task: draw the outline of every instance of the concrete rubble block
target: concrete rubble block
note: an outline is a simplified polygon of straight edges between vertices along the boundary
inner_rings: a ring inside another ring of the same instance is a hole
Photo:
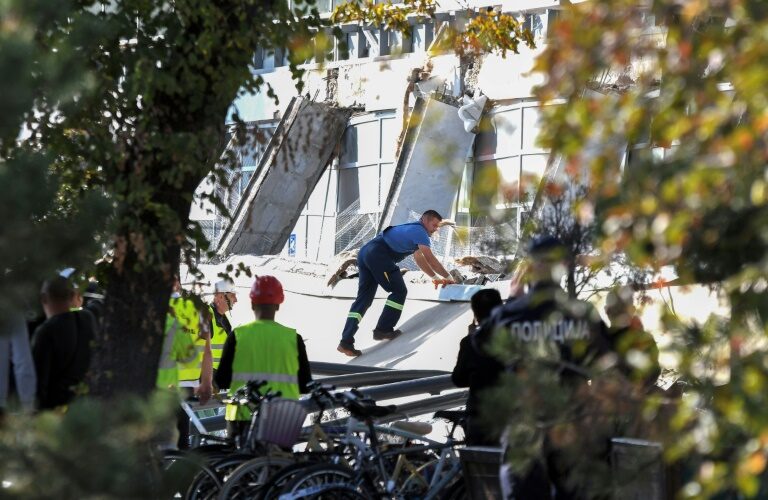
[[[301,98],[294,98],[285,113],[242,197],[231,222],[221,239],[218,249],[219,255],[238,254],[267,255],[279,253],[283,248],[314,188],[327,166],[352,114],[352,109],[335,107]]]
[[[472,270],[472,272],[479,274],[499,274],[505,272],[505,266],[495,258],[487,256],[474,256],[470,255],[455,259],[455,263],[460,266],[469,266]]]

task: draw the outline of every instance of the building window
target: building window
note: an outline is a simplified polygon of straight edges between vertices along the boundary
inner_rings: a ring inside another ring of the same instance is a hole
[[[483,119],[474,145],[475,159],[475,171],[473,176],[472,199],[473,209],[481,214],[517,213],[530,205],[537,190],[548,160],[548,153],[537,145],[537,139],[540,129],[540,109],[538,103],[529,101],[523,101],[510,105],[498,106],[490,111]]]
[[[393,112],[364,115],[353,119],[344,134],[339,165],[339,194],[337,211],[342,212],[359,199],[359,213],[380,213],[386,200],[394,173],[394,153],[397,134],[396,123]]]

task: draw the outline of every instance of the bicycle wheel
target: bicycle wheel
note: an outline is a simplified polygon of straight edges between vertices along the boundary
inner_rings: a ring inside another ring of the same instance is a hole
[[[214,471],[217,480],[213,482],[210,476],[200,473],[197,474],[189,485],[184,498],[187,500],[209,500],[217,498],[222,485],[233,471],[242,464],[254,458],[252,455],[242,454],[236,454],[220,458],[211,464],[209,468]]]
[[[272,476],[259,490],[257,497],[258,500],[272,500],[278,497],[281,491],[286,485],[300,474],[309,466],[317,465],[318,461],[303,461],[288,466],[282,469]]]
[[[279,497],[282,500],[314,499],[324,491],[336,486],[352,488],[366,494],[361,486],[362,482],[354,470],[342,466],[331,464],[318,464],[306,468],[283,488]]]
[[[219,498],[236,500],[254,498],[262,486],[275,474],[287,466],[294,464],[294,460],[286,457],[258,457],[243,463],[230,473],[219,493]]]
[[[192,485],[198,482],[203,485],[205,490],[213,493],[214,497],[221,487],[222,483],[217,473],[209,466],[205,462],[200,456],[174,451],[165,454],[163,458],[163,473],[164,481],[174,497],[186,496]]]

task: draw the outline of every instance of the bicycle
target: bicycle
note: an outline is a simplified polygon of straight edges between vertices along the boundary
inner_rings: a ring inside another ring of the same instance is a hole
[[[279,499],[286,500],[311,497],[337,488],[353,486],[360,495],[369,498],[379,497],[396,498],[434,498],[448,489],[461,490],[455,485],[460,479],[460,463],[454,449],[460,444],[453,436],[456,428],[461,422],[461,417],[455,412],[438,412],[435,418],[445,418],[453,424],[446,443],[440,443],[403,431],[387,429],[386,433],[400,434],[408,437],[402,447],[385,446],[378,437],[382,432],[374,423],[374,419],[390,415],[396,411],[394,406],[383,407],[354,390],[344,394],[344,407],[350,411],[351,417],[348,422],[348,431],[343,440],[356,451],[352,467],[335,464],[318,464],[306,468],[283,488]],[[358,422],[363,422],[367,431],[365,440],[354,434]],[[409,446],[410,439],[418,439],[427,443],[419,446]]]

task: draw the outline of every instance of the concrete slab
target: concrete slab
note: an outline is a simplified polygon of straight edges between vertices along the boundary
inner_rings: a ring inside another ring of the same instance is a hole
[[[285,113],[243,195],[232,221],[222,237],[217,252],[222,255],[239,254],[269,255],[279,253],[285,244],[316,184],[326,167],[335,148],[340,140],[352,111],[345,108],[337,108],[295,97]]]
[[[425,100],[418,99],[409,122],[409,129],[398,157],[394,179],[382,214],[379,232],[388,226],[408,222],[411,212],[421,213],[432,208],[447,217],[451,216],[452,206],[457,195],[461,177],[470,148],[474,139],[474,134],[465,132],[463,122],[458,116],[458,108],[433,98]]]

